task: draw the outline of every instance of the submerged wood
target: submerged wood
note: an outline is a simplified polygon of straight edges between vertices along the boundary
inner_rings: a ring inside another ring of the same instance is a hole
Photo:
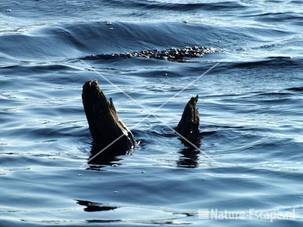
[[[182,140],[185,144],[189,144],[192,143],[196,145],[200,142],[200,136],[199,125],[200,121],[198,107],[197,109],[196,105],[198,101],[198,96],[194,97],[192,97],[188,102],[185,107],[180,121],[177,126],[176,131],[183,137]]]
[[[89,127],[93,140],[92,155],[88,163],[98,163],[106,162],[115,158],[116,156],[125,154],[134,147],[136,143],[133,135],[131,132],[119,118],[111,98],[109,102],[100,88],[97,81],[88,81],[83,85],[82,98],[83,104],[87,119]]]

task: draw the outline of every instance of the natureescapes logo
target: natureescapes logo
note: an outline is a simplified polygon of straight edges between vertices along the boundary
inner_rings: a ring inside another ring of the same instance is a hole
[[[263,211],[252,209],[241,211],[233,211],[214,209],[209,209],[207,210],[199,210],[198,214],[199,218],[211,220],[260,220],[274,222],[272,221],[283,220],[295,220],[296,218],[296,213],[295,209],[288,211],[273,210],[267,211]]]

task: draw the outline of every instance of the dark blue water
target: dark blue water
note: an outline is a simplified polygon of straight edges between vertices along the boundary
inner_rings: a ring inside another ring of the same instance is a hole
[[[255,0],[208,1],[196,0],[128,0],[52,0],[7,0],[0,3],[0,179],[1,186],[0,203],[0,226],[38,226],[42,225],[79,226],[87,225],[96,226],[225,226],[303,226],[303,116],[303,2],[299,0]],[[132,154],[122,157],[112,165],[90,167],[87,163],[90,154],[91,140],[81,101],[81,91],[84,81],[98,79],[104,92],[114,100],[120,116],[142,143]],[[188,150],[169,129],[178,123],[186,101],[195,94],[199,94],[200,128],[204,136],[199,151]],[[217,52],[179,62],[158,59],[105,57],[109,55],[149,49],[162,49],[195,45],[212,48]],[[211,209],[235,211],[285,212],[295,210],[295,220],[260,220],[256,217],[243,220],[213,220],[203,217],[202,212]],[[156,117],[143,118],[155,112]],[[130,100],[123,91],[135,100]],[[100,58],[89,58],[97,54]],[[163,102],[168,103],[159,109]],[[211,67],[210,71],[201,77]]]

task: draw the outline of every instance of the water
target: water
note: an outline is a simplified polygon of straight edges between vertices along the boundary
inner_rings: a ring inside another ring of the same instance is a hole
[[[182,0],[126,1],[68,0],[60,1],[33,0],[15,1],[9,0],[0,2],[0,127],[0,180],[1,184],[0,207],[0,226],[38,226],[42,225],[81,226],[85,225],[98,226],[157,226],[161,225],[182,226],[303,226],[303,188],[302,184],[303,170],[302,68],[303,64],[303,3],[298,0],[286,1],[242,0],[222,1]],[[81,89],[84,82],[93,79],[99,80],[105,93],[113,99],[120,116],[142,144],[130,155],[124,156],[111,165],[99,166],[90,166],[86,163],[90,155],[91,141],[81,101]],[[200,127],[204,137],[201,143],[201,151],[189,151],[169,129],[178,123],[185,103],[191,96],[199,93]],[[196,45],[217,49],[216,53],[179,62],[156,59],[134,58],[88,58],[93,55],[117,54],[148,49],[164,49]],[[260,220],[256,217],[244,220],[210,220],[202,214],[209,209],[233,211],[287,212],[295,210],[295,220]],[[151,112],[157,116],[142,120]],[[135,99],[131,101],[119,88]],[[166,101],[170,101],[159,110],[159,106]],[[202,77],[203,73],[214,66],[212,70]],[[173,96],[184,88],[183,93]]]

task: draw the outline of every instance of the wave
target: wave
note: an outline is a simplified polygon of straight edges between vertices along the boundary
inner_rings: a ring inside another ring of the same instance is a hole
[[[198,2],[192,3],[172,3],[168,2],[152,1],[151,0],[142,2],[137,0],[125,1],[122,2],[118,0],[111,0],[110,3],[117,6],[130,8],[138,8],[152,10],[165,10],[182,11],[204,10],[209,11],[226,10],[224,11],[231,10],[237,10],[244,9],[247,7],[246,6],[237,2],[231,1],[233,2],[226,2],[228,1],[223,2],[203,3],[196,3]]]
[[[303,18],[300,14],[293,13],[289,12],[280,12],[276,13],[266,13],[255,15],[251,15],[251,16],[256,18],[256,20],[263,22],[272,22],[276,23],[287,22],[287,23],[292,22],[292,23],[297,22],[302,22]]]
[[[124,23],[118,22],[114,23],[104,22],[91,22],[87,23],[64,24],[52,27],[45,27],[26,33],[21,33],[5,34],[0,36],[0,56],[6,57],[16,60],[57,60],[69,58],[79,58],[91,55],[103,55],[117,53],[125,53],[131,51],[139,51],[152,49],[168,49],[174,47],[178,48],[188,46],[201,46],[213,48],[224,48],[228,46],[236,46],[249,40],[253,40],[253,37],[233,31],[228,28],[215,26],[191,24],[179,23]]]
[[[291,87],[293,88],[289,88],[286,90],[293,92],[303,92],[303,87]]]
[[[232,63],[232,67],[237,68],[251,68],[270,67],[279,67],[279,68],[283,66],[284,67],[302,67],[303,63],[303,59],[301,58],[295,58],[280,56],[272,56],[274,57],[269,57],[263,60],[259,60],[253,61],[244,62]]]

